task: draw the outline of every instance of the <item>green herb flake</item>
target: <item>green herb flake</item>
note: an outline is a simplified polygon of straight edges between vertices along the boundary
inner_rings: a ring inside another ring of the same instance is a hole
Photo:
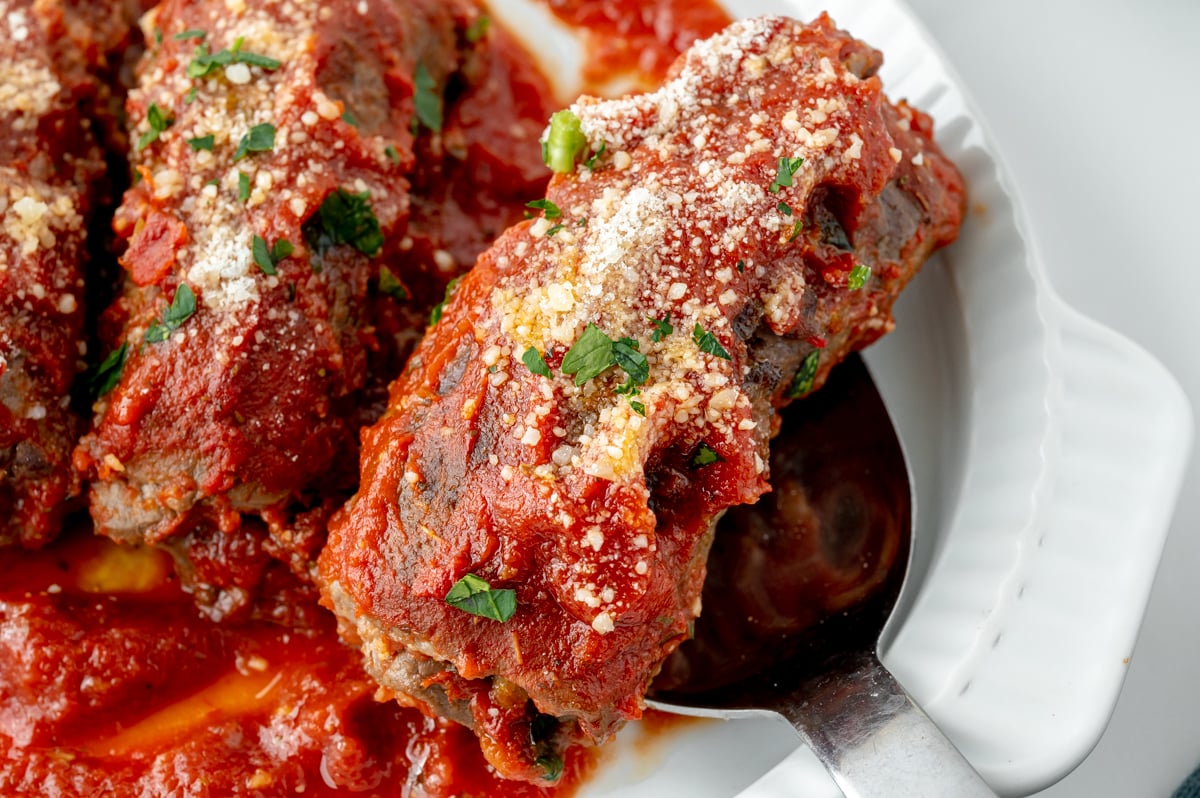
[[[543,154],[544,163],[555,173],[569,173],[574,171],[576,163],[587,149],[588,144],[586,136],[582,133],[582,122],[569,108],[555,112],[551,117],[548,133],[544,141]]]
[[[530,346],[522,356],[522,361],[529,369],[533,373],[547,378],[551,378],[551,372],[541,352],[535,347]]]
[[[694,468],[701,468],[725,460],[716,451],[705,442],[701,441],[697,447],[690,461],[690,465]]]
[[[139,152],[158,139],[160,134],[170,127],[174,120],[167,117],[160,107],[155,103],[151,103],[147,110],[147,122],[150,129],[139,137],[137,148]]]
[[[379,269],[379,288],[380,292],[398,301],[405,301],[408,297],[408,293],[402,283],[388,267],[381,265]]]
[[[252,241],[252,252],[254,261],[266,275],[277,275],[276,264],[293,254],[295,247],[286,239],[278,239],[273,247],[269,249],[265,239],[255,234]]]
[[[163,35],[161,29],[155,27],[153,33],[154,40],[156,45],[161,45],[163,40]]]
[[[553,226],[547,229],[546,234],[547,237],[552,237],[564,229],[564,225],[560,223]]]
[[[185,104],[189,105],[195,101],[198,95],[198,88],[194,86],[185,93],[184,100]]]
[[[787,240],[789,243],[798,238],[803,229],[803,221],[800,219],[795,219],[792,230]]]
[[[737,271],[740,273],[744,273],[745,269],[745,260],[738,260],[736,264]]]
[[[250,181],[249,176],[245,173],[239,171],[238,178],[238,197],[240,201],[244,202],[248,200],[250,196]]]
[[[170,306],[164,311],[161,322],[153,321],[146,331],[144,339],[146,343],[156,343],[167,340],[173,331],[189,319],[196,311],[196,298],[194,292],[186,283],[182,283],[177,289]]]
[[[438,325],[443,315],[445,305],[449,302],[459,282],[460,278],[456,277],[447,284],[444,295],[443,301],[436,305],[432,310],[430,316],[430,326]]]
[[[279,69],[282,63],[277,60],[260,54],[241,51],[242,38],[238,37],[232,49],[224,49],[215,53],[210,53],[207,45],[203,42],[197,46],[194,57],[188,64],[187,75],[192,78],[205,78],[218,69],[234,63],[242,63],[272,71]]]
[[[472,21],[465,31],[465,37],[468,43],[477,43],[483,39],[487,34],[489,30],[491,22],[490,17],[481,14]]]
[[[272,123],[264,123],[254,126],[241,138],[232,161],[237,162],[252,152],[268,152],[274,149],[276,128]]]
[[[336,245],[348,244],[369,257],[375,257],[383,247],[384,239],[379,223],[369,203],[369,192],[351,193],[339,188],[326,197],[315,216],[305,223],[304,229],[306,237],[314,250],[321,254]]]
[[[106,394],[116,387],[120,380],[128,351],[128,343],[122,343],[122,345],[110,353],[95,369],[91,375],[89,381],[93,397],[98,398]]]
[[[559,218],[561,215],[561,209],[554,203],[546,199],[540,199],[534,201],[528,202],[525,207],[535,209],[542,210],[546,219],[551,219]]]
[[[793,215],[793,211],[791,207],[785,202],[782,201],[777,204],[777,209],[785,215],[789,217]]]
[[[617,366],[626,372],[632,385],[643,385],[649,377],[649,365],[646,356],[640,352],[636,341],[628,338],[624,338],[612,343],[612,357]]]
[[[696,323],[693,332],[693,339],[697,346],[704,352],[723,359],[730,360],[731,358],[729,354],[723,347],[718,339],[710,332],[704,330],[699,323]]]
[[[778,161],[777,172],[774,182],[770,183],[769,190],[772,193],[778,193],[781,187],[791,187],[793,184],[793,176],[805,160],[801,157],[790,158],[786,157],[780,157]]]
[[[433,78],[423,64],[417,63],[414,75],[414,108],[418,122],[428,129],[436,132],[442,130],[443,120],[443,98]]]
[[[563,760],[559,756],[553,755],[545,755],[535,758],[535,764],[543,769],[543,778],[547,781],[553,782],[558,780],[562,775],[564,768]]]
[[[871,268],[863,264],[858,264],[850,272],[847,279],[847,287],[851,290],[859,290],[863,288],[871,276],[872,272]]]
[[[393,164],[400,164],[400,157],[394,145],[388,145],[384,151],[386,156],[391,160]]]
[[[634,400],[630,400],[629,404],[632,409],[641,416],[645,417],[646,413],[646,409],[644,404],[642,402]]]
[[[172,38],[177,41],[194,40],[203,40],[206,36],[206,32],[198,29],[189,29],[176,34]]]
[[[575,385],[580,385],[601,374],[614,364],[613,341],[594,324],[589,323],[584,331],[564,356],[560,370],[565,374],[575,376]]]
[[[820,354],[819,350],[815,349],[807,355],[794,376],[790,385],[785,394],[787,398],[793,399],[801,397],[812,391],[813,385],[818,369]]]
[[[661,319],[651,318],[647,319],[655,328],[651,335],[652,342],[660,342],[667,336],[673,333],[674,329],[669,320],[669,314]]]
[[[353,127],[357,128],[358,124],[356,120],[348,109],[345,109],[342,114],[341,118],[344,122]]]
[[[599,148],[585,161],[585,165],[589,170],[593,170],[596,164],[606,151],[606,141],[602,141]]]
[[[445,597],[445,601],[448,605],[477,616],[501,622],[509,620],[516,611],[515,591],[511,589],[492,589],[489,583],[476,575],[468,573],[455,583]]]
[[[214,144],[214,135],[210,135],[188,139],[188,143],[193,151],[212,151]]]

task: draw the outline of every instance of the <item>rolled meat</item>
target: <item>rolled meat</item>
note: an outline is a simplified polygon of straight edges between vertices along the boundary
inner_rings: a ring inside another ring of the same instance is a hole
[[[465,277],[392,389],[386,415],[363,434],[360,491],[334,519],[318,568],[325,601],[339,616],[344,639],[361,646],[367,671],[398,700],[473,727],[489,760],[504,776],[551,782],[569,743],[601,741],[642,711],[643,692],[667,655],[686,637],[697,614],[713,524],[728,506],[754,502],[768,487],[768,442],[779,426],[774,409],[817,388],[840,358],[891,330],[893,300],[932,250],[955,239],[965,199],[960,176],[934,145],[929,118],[884,96],[876,72],[881,56],[822,17],[807,25],[781,17],[744,21],[694,46],[676,63],[661,90],[612,101],[585,98],[553,118],[544,143],[547,161],[557,171],[536,218],[508,230]]]
[[[14,0],[0,0],[0,544],[39,546],[57,534],[81,487],[70,458],[82,424],[71,406],[71,388],[84,359],[84,274],[87,261],[87,227],[95,203],[95,191],[104,171],[103,155],[82,112],[97,91],[85,55],[104,49],[103,29],[84,35],[61,4]]]
[[[76,451],[76,465],[90,480],[90,507],[97,531],[120,541],[145,541],[170,547],[187,584],[214,618],[250,607],[257,584],[307,580],[327,517],[353,484],[357,434],[373,363],[394,361],[395,336],[376,334],[373,298],[401,302],[406,293],[401,248],[409,211],[407,176],[414,170],[414,140],[440,132],[444,94],[461,61],[474,8],[455,2],[360,0],[317,2],[168,0],[142,18],[147,50],[127,106],[135,180],[113,224],[124,240],[125,290],[100,321],[111,388],[96,402],[94,425]],[[287,613],[286,598],[270,612]]]

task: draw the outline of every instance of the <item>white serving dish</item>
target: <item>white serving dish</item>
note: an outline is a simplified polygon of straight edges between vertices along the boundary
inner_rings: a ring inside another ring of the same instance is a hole
[[[866,358],[900,430],[916,480],[918,544],[913,565],[916,585],[897,632],[884,648],[884,662],[1001,795],[1026,795],[1057,781],[1078,764],[1098,741],[1116,702],[1159,559],[1191,442],[1191,411],[1179,386],[1160,364],[1128,341],[1068,308],[1054,293],[1027,234],[1023,211],[977,111],[931,38],[899,0],[754,0],[727,3],[737,17],[776,12],[807,19],[827,9],[838,24],[886,54],[881,75],[890,98],[905,98],[935,118],[937,140],[967,177],[971,209],[957,244],[932,259],[897,306],[897,331],[868,351]],[[783,724],[761,719],[694,723],[655,737],[630,726],[605,753],[602,766],[580,797],[833,798],[841,793],[814,758]],[[570,65],[573,48],[548,48],[539,31],[539,49]],[[523,17],[524,32],[546,25],[546,16]],[[515,0],[494,3],[502,18],[514,12]]]

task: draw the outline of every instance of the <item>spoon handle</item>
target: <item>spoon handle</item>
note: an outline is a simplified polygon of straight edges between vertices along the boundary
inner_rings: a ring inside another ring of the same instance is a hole
[[[847,798],[995,798],[995,794],[872,652],[851,657],[796,690],[776,709],[786,716],[825,765]]]

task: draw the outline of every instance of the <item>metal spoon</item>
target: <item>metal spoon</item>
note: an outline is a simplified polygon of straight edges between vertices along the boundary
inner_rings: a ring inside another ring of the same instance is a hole
[[[905,458],[888,413],[861,359],[855,355],[838,367],[822,390],[785,411],[783,431],[772,447],[773,492],[754,507],[729,512],[719,525],[709,561],[702,612],[693,637],[670,658],[651,688],[649,706],[668,712],[726,718],[774,712],[786,717],[820,759],[848,798],[971,798],[995,794],[880,662],[878,651],[895,622],[893,611],[907,583],[913,531],[912,490]]]

